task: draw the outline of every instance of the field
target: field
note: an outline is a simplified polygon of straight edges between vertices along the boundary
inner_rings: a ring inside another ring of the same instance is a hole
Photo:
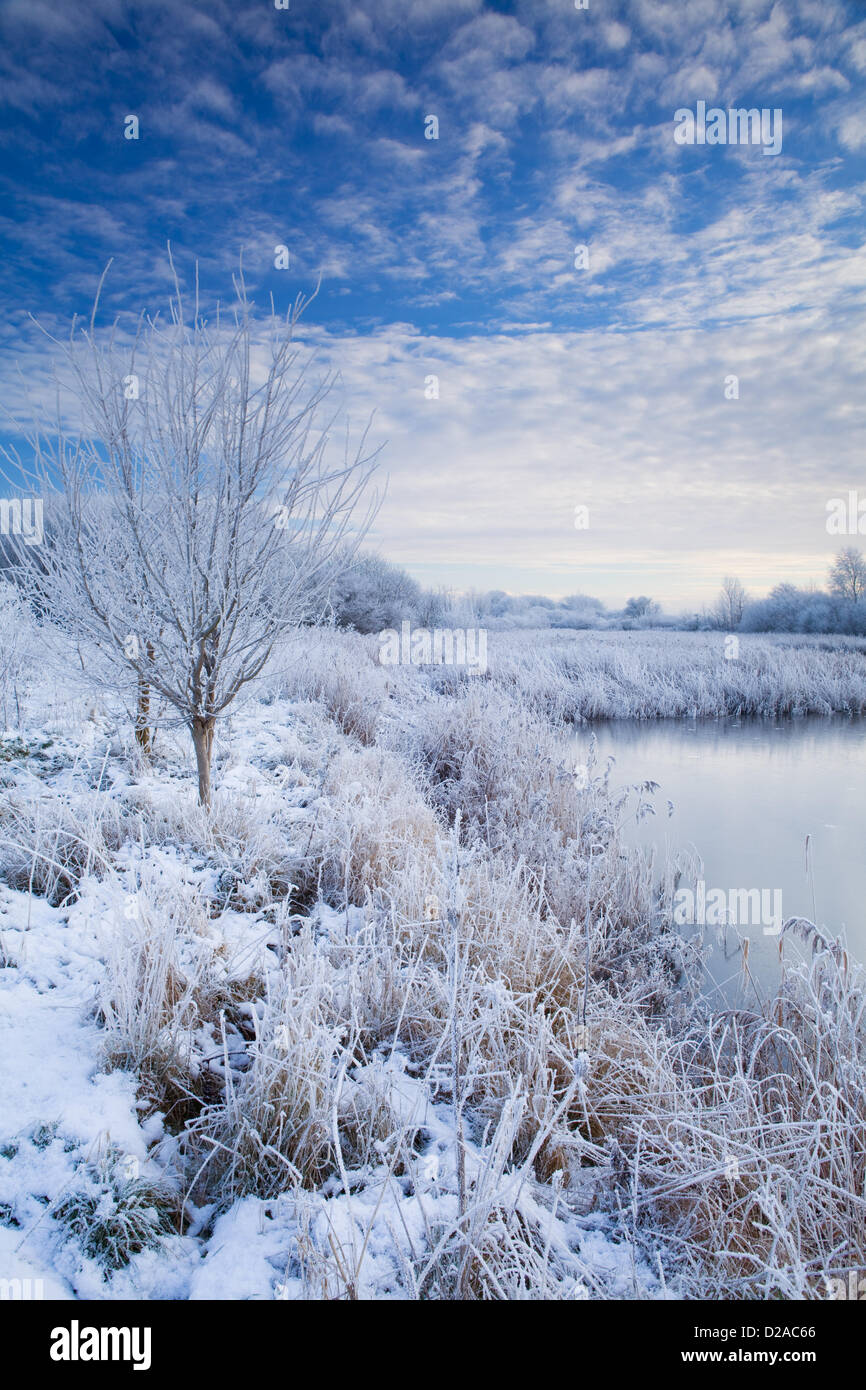
[[[615,1299],[825,1298],[866,1262],[866,1050],[862,972],[807,922],[785,925],[812,948],[802,969],[780,968],[779,994],[760,1009],[710,1013],[699,992],[700,961],[672,924],[672,896],[686,865],[652,862],[624,846],[619,829],[647,795],[644,786],[613,792],[602,768],[578,780],[567,746],[574,722],[619,717],[866,711],[864,642],[742,637],[737,657],[725,656],[724,633],[492,633],[487,674],[378,665],[376,638],[306,630],[284,647],[255,692],[218,728],[213,812],[199,808],[188,734],[163,719],[147,762],[132,737],[130,714],[90,692],[77,654],[47,659],[40,634],[6,614],[0,699],[7,732],[0,747],[0,1095],[0,1277],[43,1279],[47,1295],[104,1299]]]

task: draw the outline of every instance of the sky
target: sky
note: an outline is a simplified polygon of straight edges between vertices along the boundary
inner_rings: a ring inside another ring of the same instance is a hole
[[[227,297],[240,252],[256,299],[284,305],[323,281],[303,323],[303,345],[341,372],[341,400],[358,431],[371,414],[388,486],[370,543],[429,585],[561,595],[586,592],[614,605],[646,592],[677,612],[711,603],[723,575],[736,574],[755,595],[781,582],[822,584],[836,548],[866,539],[827,534],[827,504],[854,491],[866,503],[866,236],[866,3],[807,0],[587,0],[354,0],[184,0],[3,1],[0,5],[0,392],[12,414],[47,381],[47,347],[29,315],[56,332],[88,307],[109,258],[105,312],[163,309],[169,292],[167,242],[187,279],[196,261],[206,294]],[[681,143],[685,111],[698,112],[764,110],[782,143]]]

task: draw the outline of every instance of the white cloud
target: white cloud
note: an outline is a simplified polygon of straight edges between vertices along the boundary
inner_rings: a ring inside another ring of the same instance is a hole
[[[845,116],[840,122],[838,128],[839,139],[843,146],[851,150],[858,150],[866,147],[866,111],[859,111]]]
[[[340,362],[357,419],[362,406],[378,405],[377,438],[389,438],[384,464],[391,474],[388,498],[377,524],[377,540],[389,557],[445,582],[525,589],[527,573],[551,593],[585,588],[615,602],[625,597],[621,570],[653,577],[656,595],[670,603],[696,602],[715,591],[721,574],[735,566],[752,587],[766,589],[781,578],[805,580],[823,569],[834,548],[825,531],[826,500],[862,482],[861,443],[866,414],[860,384],[866,364],[866,346],[854,322],[840,323],[829,313],[817,313],[796,325],[776,320],[717,330],[556,333],[543,331],[451,340],[386,329],[370,338],[318,338],[324,351]],[[590,531],[574,531],[574,507],[582,502],[590,508]],[[433,372],[440,378],[440,399],[425,400],[424,381]],[[739,400],[725,400],[725,381],[732,374],[739,376]]]
[[[602,24],[601,29],[602,38],[607,47],[615,51],[621,50],[627,46],[631,40],[631,32],[625,25],[615,20]]]

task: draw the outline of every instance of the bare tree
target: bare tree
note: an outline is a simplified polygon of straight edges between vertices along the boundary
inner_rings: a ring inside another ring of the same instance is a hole
[[[721,591],[713,609],[712,615],[717,625],[730,631],[738,627],[742,619],[747,599],[747,594],[740,580],[732,576],[725,576],[722,583]]]
[[[103,334],[95,327],[103,276],[88,324],[73,322],[68,342],[51,341],[61,350],[59,381],[72,390],[83,423],[72,432],[58,409],[49,428],[39,415],[29,435],[42,495],[56,496],[54,537],[39,566],[23,566],[22,580],[36,600],[79,641],[93,641],[108,660],[112,683],[137,701],[136,738],[148,749],[150,692],[162,695],[193,735],[201,802],[210,804],[214,723],[244,687],[261,673],[280,634],[323,608],[329,587],[352,556],[375,511],[375,499],[358,515],[377,457],[367,449],[368,426],[353,452],[347,435],[336,466],[326,465],[327,444],[337,416],[320,416],[336,380],[332,373],[314,384],[295,344],[295,325],[310,299],[298,298],[286,316],[257,319],[241,271],[235,279],[232,310],[204,319],[197,284],[189,306],[176,276],[167,320],[141,315],[134,333],[124,338],[117,321]]]
[[[830,592],[839,597],[858,603],[866,592],[866,558],[861,550],[852,546],[841,549],[830,570],[829,576]]]

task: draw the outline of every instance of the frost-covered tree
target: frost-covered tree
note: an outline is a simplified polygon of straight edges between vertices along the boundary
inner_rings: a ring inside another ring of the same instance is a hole
[[[74,321],[67,341],[51,340],[58,351],[58,382],[75,402],[77,423],[71,428],[58,405],[55,416],[38,415],[28,435],[40,492],[53,503],[54,533],[38,564],[20,564],[20,579],[38,605],[78,641],[95,643],[113,686],[138,700],[138,735],[144,745],[151,691],[164,698],[193,736],[201,801],[209,805],[215,723],[243,688],[261,673],[281,633],[322,610],[335,577],[350,561],[373,512],[357,515],[375,464],[365,431],[353,451],[347,436],[337,462],[329,466],[327,445],[338,415],[329,409],[334,375],[315,381],[295,342],[295,327],[309,300],[299,297],[285,316],[257,316],[240,271],[230,308],[205,318],[197,286],[188,302],[176,275],[167,318],[141,316],[132,335],[96,327],[101,283],[89,322]]]
[[[624,618],[631,620],[648,620],[660,614],[660,605],[648,596],[641,595],[628,598],[623,611]]]
[[[747,601],[747,594],[740,580],[732,576],[724,576],[719,596],[715,603],[712,615],[715,622],[719,627],[732,631],[740,626]]]
[[[375,554],[367,553],[356,556],[344,573],[339,576],[332,587],[330,601],[336,623],[342,626],[349,626],[363,633],[375,633],[398,625],[405,620],[418,623],[425,623],[435,607],[435,596],[425,591],[406,571]]]
[[[861,601],[866,593],[866,558],[861,550],[853,545],[842,549],[837,555],[829,574],[830,591],[836,596],[856,603]]]
[[[557,604],[556,611],[551,616],[551,625],[555,627],[578,628],[590,628],[599,626],[604,614],[604,605],[599,599],[583,594],[573,594],[564,598]]]
[[[800,589],[790,584],[782,584],[775,587],[767,598],[747,603],[741,625],[743,631],[824,632],[857,635],[866,635],[866,603],[812,589]]]

